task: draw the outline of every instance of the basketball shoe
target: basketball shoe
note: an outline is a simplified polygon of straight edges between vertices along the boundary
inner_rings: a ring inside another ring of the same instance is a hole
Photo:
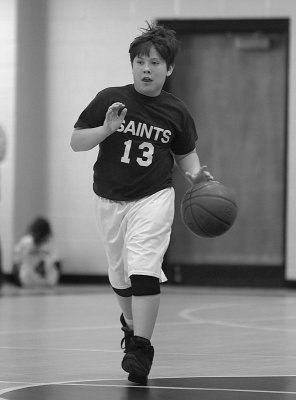
[[[130,340],[129,349],[125,351],[126,353],[122,361],[122,369],[129,373],[128,379],[132,382],[137,383],[142,385],[146,385],[148,376],[152,365],[154,354],[154,349],[151,343],[148,339],[137,336],[133,336]]]
[[[127,352],[130,346],[130,341],[131,339],[134,335],[134,331],[128,327],[123,314],[121,314],[120,319],[122,326],[121,330],[124,332],[124,336],[122,340],[121,341],[121,348],[125,350],[125,352]]]

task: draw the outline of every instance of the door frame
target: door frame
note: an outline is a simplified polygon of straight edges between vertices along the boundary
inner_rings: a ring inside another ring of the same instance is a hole
[[[258,268],[257,272],[262,278],[261,283],[266,279],[267,286],[273,286],[284,285],[286,265],[287,219],[287,184],[288,154],[287,150],[288,146],[288,108],[289,62],[289,48],[290,22],[290,18],[263,18],[247,19],[158,19],[157,22],[161,25],[174,30],[177,36],[180,34],[198,34],[202,35],[209,34],[245,34],[259,33],[257,34],[278,33],[283,34],[285,39],[286,58],[285,63],[285,108],[284,113],[285,117],[284,126],[284,146],[283,185],[284,189],[283,198],[283,236],[282,240],[283,250],[283,267],[272,268],[272,273],[269,267]],[[240,279],[242,270],[230,267],[222,270],[230,277],[232,284],[236,281],[235,276]],[[250,283],[254,282],[254,269],[253,269]],[[195,280],[191,270],[191,275],[190,279],[191,283]],[[200,282],[200,277],[197,270],[197,281]],[[164,87],[169,89],[169,80]],[[174,281],[173,274],[169,278]],[[213,271],[208,273],[213,277]],[[249,275],[246,270],[245,278]],[[245,279],[243,284],[248,284]],[[229,283],[227,277],[225,283]],[[208,285],[212,281],[207,281]],[[222,271],[220,270],[220,277]],[[272,280],[270,279],[272,274]]]

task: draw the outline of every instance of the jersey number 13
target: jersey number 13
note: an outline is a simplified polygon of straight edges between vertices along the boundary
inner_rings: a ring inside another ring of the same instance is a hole
[[[138,147],[138,149],[142,150],[142,157],[137,157],[136,160],[139,165],[145,167],[149,166],[152,162],[154,151],[154,147],[152,143],[148,142],[142,142]],[[123,156],[121,158],[121,162],[128,164],[130,163],[130,153],[132,145],[132,140],[128,140],[124,142],[125,147]]]

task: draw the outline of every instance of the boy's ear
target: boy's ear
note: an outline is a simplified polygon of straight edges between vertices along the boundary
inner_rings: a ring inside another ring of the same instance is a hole
[[[172,73],[174,69],[174,65],[170,65],[168,69],[167,74],[166,76],[169,77]]]

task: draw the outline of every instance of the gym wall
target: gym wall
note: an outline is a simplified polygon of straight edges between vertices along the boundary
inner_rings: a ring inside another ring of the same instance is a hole
[[[293,28],[296,21],[296,5],[294,0],[175,0],[124,0],[15,0],[0,0],[0,80],[1,84],[0,97],[0,124],[8,136],[8,151],[5,161],[1,165],[0,235],[3,249],[3,268],[6,273],[11,272],[11,257],[13,245],[24,232],[29,221],[38,214],[46,215],[52,223],[60,249],[66,274],[83,274],[106,275],[107,263],[94,219],[95,210],[92,189],[92,166],[96,158],[97,150],[83,153],[75,153],[71,150],[69,142],[74,123],[82,110],[101,89],[107,86],[123,85],[131,82],[132,78],[128,54],[129,43],[139,34],[139,28],[145,25],[145,20],[158,19],[289,18],[291,22],[289,65],[288,127],[288,142],[286,276],[288,280],[296,280],[296,249],[294,245],[296,234],[296,170],[296,115],[293,111],[296,105],[296,34]]]

